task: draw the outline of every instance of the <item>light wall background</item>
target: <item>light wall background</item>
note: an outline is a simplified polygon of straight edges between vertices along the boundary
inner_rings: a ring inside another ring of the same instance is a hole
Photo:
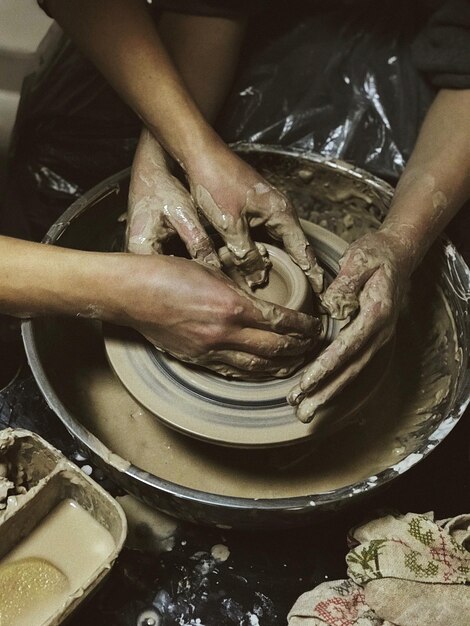
[[[5,167],[5,159],[18,106],[23,78],[32,68],[36,50],[53,21],[38,7],[36,0],[0,0],[0,185],[4,179]]]

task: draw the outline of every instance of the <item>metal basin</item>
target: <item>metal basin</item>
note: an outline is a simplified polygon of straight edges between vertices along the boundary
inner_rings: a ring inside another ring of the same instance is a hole
[[[444,439],[462,415],[469,401],[470,383],[468,352],[470,330],[469,323],[468,296],[470,292],[470,273],[463,260],[449,241],[440,239],[424,262],[433,289],[438,289],[448,303],[449,324],[453,334],[455,361],[447,392],[401,441],[402,445],[395,462],[353,483],[345,484],[321,493],[309,490],[286,497],[261,498],[212,492],[166,479],[143,469],[123,458],[110,446],[104,444],[86,416],[78,394],[74,403],[64,397],[63,385],[67,386],[67,374],[62,363],[57,362],[57,345],[73,336],[76,320],[45,318],[26,321],[23,325],[23,336],[30,365],[45,398],[69,431],[90,454],[94,462],[109,474],[122,487],[156,508],[188,520],[225,527],[261,528],[286,526],[321,518],[372,493],[422,460]],[[314,155],[259,145],[236,146],[239,153],[290,196],[301,217],[326,227],[349,241],[377,226],[385,215],[393,190],[384,182],[347,164]],[[129,171],[123,171],[101,183],[72,205],[50,230],[44,242],[71,248],[100,251],[116,250],[122,242],[122,227],[116,219],[126,210]],[[80,358],[80,347],[69,359]]]

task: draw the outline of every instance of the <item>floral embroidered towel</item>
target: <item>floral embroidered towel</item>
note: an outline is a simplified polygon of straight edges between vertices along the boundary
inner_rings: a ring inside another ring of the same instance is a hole
[[[432,514],[410,514],[403,516],[387,516],[368,523],[352,531],[350,538],[352,549],[346,557],[350,579],[323,584],[298,598],[288,617],[290,626],[470,626],[470,515],[462,515],[450,520],[435,522]]]

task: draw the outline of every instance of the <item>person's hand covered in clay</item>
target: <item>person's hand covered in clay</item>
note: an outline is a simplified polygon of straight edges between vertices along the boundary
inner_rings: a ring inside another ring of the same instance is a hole
[[[216,267],[221,266],[211,240],[200,222],[196,208],[189,193],[169,169],[165,152],[148,131],[144,128],[133,163],[127,217],[126,247],[129,252],[140,254],[150,254],[161,253],[164,242],[176,235],[180,237],[192,258],[208,263]]]
[[[288,199],[245,162],[227,148],[218,146],[213,152],[209,152],[198,159],[187,164],[186,172],[191,192],[198,207],[223,238],[235,264],[250,286],[262,285],[267,279],[269,264],[266,252],[255,245],[250,234],[250,227],[264,225],[270,236],[282,243],[286,251],[307,276],[315,293],[321,292],[323,281],[323,273],[317,262],[313,251],[301,228],[297,215]]]
[[[341,261],[339,274],[322,297],[323,305],[334,319],[344,319],[357,313],[336,338],[303,373],[299,384],[291,390],[287,400],[295,406],[298,419],[303,422],[310,422],[318,409],[356,377],[370,359],[392,336],[411,271],[409,260],[410,255],[397,234],[384,228],[376,232],[365,235],[350,245]]]
[[[303,362],[305,351],[313,346],[318,337],[320,321],[310,316],[262,301],[241,290],[219,270],[203,263],[181,258],[160,255],[148,259],[144,271],[141,257],[133,281],[133,296],[128,304],[132,309],[127,323],[143,334],[154,345],[184,361],[196,364],[233,377],[246,376],[250,372],[250,377],[285,377]]]

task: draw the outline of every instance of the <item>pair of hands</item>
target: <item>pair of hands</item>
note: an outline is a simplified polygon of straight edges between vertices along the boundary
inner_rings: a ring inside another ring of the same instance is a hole
[[[164,243],[175,235],[179,236],[196,263],[183,259],[166,257],[159,271],[159,291],[165,302],[165,315],[156,323],[152,317],[136,319],[134,326],[156,346],[180,358],[232,376],[286,376],[302,364],[306,354],[318,340],[320,325],[317,318],[267,303],[239,289],[220,271],[220,262],[212,243],[200,221],[196,206],[223,238],[236,264],[250,285],[261,285],[267,277],[268,262],[251,238],[249,228],[263,224],[272,237],[282,242],[291,257],[304,271],[317,295],[322,291],[323,277],[312,250],[300,227],[295,211],[285,197],[249,166],[227,149],[215,158],[198,160],[198,169],[186,171],[191,194],[170,172],[164,151],[151,136],[142,137],[134,162],[129,201],[127,233],[127,249],[136,254],[161,254]],[[351,245],[342,261],[339,275],[321,297],[324,308],[335,318],[341,319],[359,312],[331,345],[303,372],[300,382],[290,393],[288,399],[296,408],[297,417],[304,422],[310,421],[321,406],[353,379],[372,356],[392,336],[409,272],[404,251],[398,238],[385,230],[365,236]]]
[[[134,160],[129,199],[127,222],[127,250],[142,255],[160,255],[167,240],[176,235],[183,241],[190,255],[199,263],[179,258],[162,256],[154,278],[158,281],[159,300],[164,300],[165,307],[149,313],[144,323],[136,306],[134,326],[155,345],[179,358],[235,377],[250,376],[286,376],[304,363],[306,354],[317,342],[321,327],[318,318],[268,303],[241,289],[223,274],[217,253],[199,218],[198,209],[221,235],[235,263],[249,285],[260,285],[268,278],[269,262],[265,250],[258,248],[251,238],[250,227],[264,224],[271,236],[281,241],[296,263],[305,271],[315,291],[322,289],[323,276],[308,241],[302,231],[297,216],[283,195],[266,182],[259,174],[226,148],[210,159],[198,158],[197,168],[186,172],[191,193],[187,191],[169,169],[165,152],[150,134],[144,131]],[[154,292],[155,285],[149,284],[149,293]]]

